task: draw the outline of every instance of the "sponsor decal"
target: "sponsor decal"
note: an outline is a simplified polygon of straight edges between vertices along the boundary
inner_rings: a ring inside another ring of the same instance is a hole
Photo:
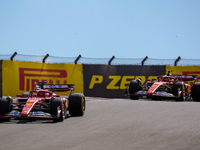
[[[200,71],[183,71],[183,75],[199,75],[200,77]]]
[[[28,103],[25,105],[32,105],[34,103]]]
[[[77,65],[71,64],[55,64],[43,63],[25,62],[15,61],[3,60],[2,67],[2,95],[9,95],[13,97],[14,97],[19,94],[24,92],[28,92],[32,90],[35,90],[35,86],[40,82],[44,81],[48,84],[53,84],[60,85],[60,87],[64,88],[62,84],[72,84],[77,85],[75,89],[77,93],[83,93],[83,65],[75,64]],[[59,92],[59,95],[67,95],[70,93],[68,92]]]
[[[140,90],[142,91],[138,91],[137,94],[139,95],[142,94],[140,95],[145,94],[148,92],[146,91]]]
[[[30,99],[27,101],[31,102],[35,102],[36,97],[35,99]]]
[[[126,87],[130,82],[131,80],[136,79],[134,80],[141,79],[142,81],[142,85],[145,82],[146,78],[145,76],[125,76],[115,75],[112,75],[108,76],[110,83],[109,81],[106,87],[106,89],[112,89],[110,90],[121,89],[126,89]],[[99,85],[103,83],[104,77],[103,79],[103,75],[92,75],[89,86],[89,89],[92,89],[96,86],[94,85]],[[148,78],[149,80],[154,79],[158,76],[149,76]],[[106,80],[108,81],[107,78]],[[156,84],[155,86],[157,86]]]
[[[20,112],[18,111],[12,110],[14,111],[12,111],[7,115],[13,115],[11,116],[20,115]]]
[[[44,112],[40,111],[35,111],[31,114],[33,115],[40,116],[44,116],[46,114]]]
[[[50,69],[41,69],[23,68],[19,68],[19,90],[23,91],[27,91],[34,90],[35,86],[41,81],[45,81],[49,83],[47,84],[55,84],[53,83],[59,84],[66,84],[67,82],[66,80],[67,76],[67,72],[66,70]],[[56,77],[56,81],[55,79]],[[61,82],[62,80],[62,83]]]

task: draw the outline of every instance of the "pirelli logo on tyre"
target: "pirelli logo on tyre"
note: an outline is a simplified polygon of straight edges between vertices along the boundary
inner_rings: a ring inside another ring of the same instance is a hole
[[[67,75],[67,71],[65,70],[47,69],[41,69],[23,68],[19,68],[19,88],[21,91],[25,91],[34,90],[35,87],[39,82],[44,81],[48,83],[49,84],[67,84],[67,79],[66,81]]]
[[[75,84],[75,92],[78,93],[83,93],[83,76],[82,72],[83,70],[83,66],[79,64],[51,64],[41,63],[27,62],[13,61],[3,60],[2,71],[2,95],[5,96],[9,95],[13,97],[24,92],[28,92],[35,89],[36,84],[37,84],[42,81],[44,81],[48,83],[49,84]],[[62,95],[66,95],[69,93],[64,92],[60,92],[57,94]]]

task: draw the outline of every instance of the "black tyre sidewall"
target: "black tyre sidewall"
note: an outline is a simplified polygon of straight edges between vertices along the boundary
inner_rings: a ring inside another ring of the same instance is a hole
[[[69,112],[71,115],[72,116],[83,116],[85,112],[86,107],[85,100],[85,96],[81,93],[72,93],[69,97]]]
[[[131,80],[129,86],[129,91],[130,99],[134,100],[138,100],[139,98],[139,96],[133,96],[133,94],[139,91],[140,85],[138,81],[136,80]]]
[[[10,112],[11,111],[12,99],[10,98],[0,98],[0,115],[2,115]]]
[[[65,118],[63,115],[63,104],[64,106],[62,99],[63,98],[54,98],[56,99],[52,99],[50,102],[50,114],[55,115],[53,116],[57,116],[57,109],[60,105],[61,112],[60,113],[60,117],[59,118],[55,118],[54,121],[59,122],[64,120]]]
[[[194,83],[191,89],[191,95],[194,101],[200,101],[200,82],[195,82],[197,83]]]
[[[173,84],[173,95],[178,96],[178,89],[181,88],[182,94],[181,92],[181,97],[179,98],[175,98],[175,101],[184,101],[185,100],[185,96],[183,95],[186,93],[182,93],[186,91],[183,91],[184,83],[182,82],[177,82]]]

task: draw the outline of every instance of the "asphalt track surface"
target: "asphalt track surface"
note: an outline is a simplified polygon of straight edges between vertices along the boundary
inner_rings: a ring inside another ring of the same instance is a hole
[[[50,120],[40,120],[34,121],[13,119],[9,122],[0,122],[0,150],[55,150],[200,150],[200,102],[194,102],[152,101],[143,99],[135,101],[127,99],[114,99],[92,98],[86,98],[87,102],[86,111],[84,117],[70,117],[64,120],[64,122],[54,123]]]

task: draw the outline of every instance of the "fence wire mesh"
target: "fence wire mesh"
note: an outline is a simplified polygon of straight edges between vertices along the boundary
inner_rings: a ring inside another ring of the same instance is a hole
[[[35,62],[44,62],[45,60],[45,63],[59,63],[74,64],[76,60],[77,60],[77,62],[77,64],[95,64],[108,65],[111,58],[96,58],[80,57],[78,60],[77,59],[77,57],[64,57],[48,56],[44,61],[45,55],[31,55],[17,54],[13,57],[13,61]],[[144,58],[115,58],[109,63],[112,65],[142,65],[142,60],[143,62]],[[174,66],[177,58],[171,59],[162,59],[148,58],[144,61],[143,65],[167,65]],[[200,64],[200,59],[188,59],[182,58],[177,62],[177,66],[199,66]],[[5,55],[0,55],[0,60],[11,60],[11,56],[12,58],[13,54],[7,54]]]

